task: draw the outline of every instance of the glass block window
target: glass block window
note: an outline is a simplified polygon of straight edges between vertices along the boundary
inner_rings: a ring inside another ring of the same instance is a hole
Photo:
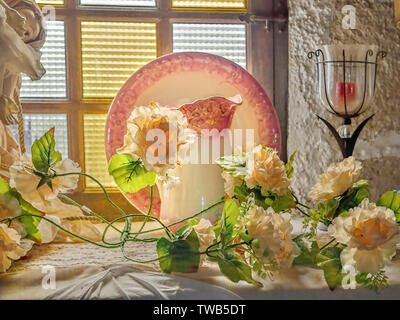
[[[36,0],[36,3],[40,5],[64,5],[64,0]]]
[[[238,13],[250,13],[248,9],[250,2],[244,0],[34,0],[42,7],[47,23],[47,38],[43,48],[41,62],[47,72],[40,81],[32,81],[25,75],[21,76],[22,83],[20,96],[24,112],[25,148],[30,151],[32,143],[51,128],[55,127],[57,147],[66,158],[81,159],[80,164],[85,172],[99,179],[109,191],[113,200],[121,198],[112,177],[108,173],[104,142],[104,135],[106,114],[111,102],[129,77],[142,67],[160,56],[174,52],[197,51],[215,54],[226,58],[245,68],[253,55],[247,55],[247,36],[255,36],[247,33],[247,25],[238,20]],[[80,179],[77,191],[90,194],[90,207],[101,212],[102,195],[99,186],[89,179]],[[256,6],[251,13],[261,17],[264,12]],[[12,130],[18,140],[18,129],[15,125]],[[73,141],[69,141],[69,137],[73,137]]]
[[[55,132],[56,150],[62,153],[63,159],[69,158],[68,145],[68,125],[67,114],[52,114],[42,113],[40,114],[23,114],[24,126],[24,130],[25,146],[28,153],[30,154],[32,144],[51,128],[55,126]],[[18,141],[19,139],[18,130],[18,126],[10,126],[11,130]]]
[[[112,178],[108,173],[108,168],[105,151],[104,137],[105,131],[106,114],[84,114],[84,143],[85,165],[85,172],[96,178],[106,187],[116,187]],[[85,178],[85,188],[98,188],[98,185],[89,178]]]
[[[22,74],[22,79],[21,98],[30,98],[34,99],[43,98],[67,98],[66,73],[66,59],[65,30],[64,21],[47,21],[47,33],[46,42],[44,46],[41,50],[43,54],[41,60],[47,72],[40,81],[31,81],[26,75]]]
[[[172,6],[174,7],[189,8],[215,8],[224,9],[222,8],[231,9],[235,9],[246,8],[246,1],[244,0],[172,0]]]
[[[219,55],[236,63],[245,68],[247,67],[246,38],[246,26],[243,24],[213,24],[209,23],[205,24],[189,23],[173,23],[173,52],[196,51]]]
[[[105,6],[132,6],[155,7],[156,5],[156,0],[81,0],[80,3],[82,5],[86,5]]]
[[[81,24],[83,96],[85,98],[113,98],[120,88],[131,75],[141,67],[157,57],[156,23],[107,22],[94,22],[83,21]]]

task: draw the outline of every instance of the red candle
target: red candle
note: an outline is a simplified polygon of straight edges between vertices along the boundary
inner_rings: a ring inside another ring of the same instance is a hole
[[[344,84],[346,83],[343,82],[337,82],[336,85],[336,93],[338,101],[344,101],[344,94],[346,89],[346,100],[350,100],[355,97],[355,92],[356,88],[355,87],[355,83],[352,82]]]
[[[336,99],[337,105],[336,107],[338,112],[343,113],[345,112],[344,101],[344,97],[346,93],[346,98],[347,112],[349,112],[352,108],[351,106],[356,94],[356,88],[355,83],[351,82],[347,83],[341,82],[337,82],[336,85]]]

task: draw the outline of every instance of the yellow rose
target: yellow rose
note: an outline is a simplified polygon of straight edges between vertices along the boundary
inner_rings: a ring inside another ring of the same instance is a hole
[[[123,153],[131,154],[135,159],[140,158],[143,162],[146,169],[156,173],[160,176],[166,176],[168,169],[174,169],[176,165],[185,161],[188,155],[189,147],[193,140],[193,133],[188,127],[188,123],[186,117],[178,110],[173,108],[159,107],[153,106],[147,107],[141,106],[134,109],[127,122],[127,127],[128,131],[124,138],[124,146],[117,151]],[[171,150],[171,144],[174,148]]]
[[[258,145],[249,155],[249,159],[247,165],[248,174],[246,175],[245,180],[246,184],[251,188],[259,186],[265,190],[280,195],[285,195],[290,184],[290,181],[287,176],[285,165],[280,159],[276,151],[261,145]]]
[[[314,201],[318,203],[327,200],[332,199],[336,197],[341,195],[353,186],[354,183],[358,181],[361,172],[362,166],[360,161],[356,161],[354,157],[349,157],[341,162],[331,164],[323,174],[319,176],[318,182],[314,185],[312,189],[309,193],[309,197]]]
[[[376,206],[374,203],[370,203],[368,199],[364,199],[360,206],[349,210],[350,215],[347,217],[337,217],[330,226],[328,231],[338,242],[346,245],[341,254],[341,261],[343,266],[349,265],[354,267],[359,272],[376,273],[385,266],[390,264],[391,260],[396,253],[396,246],[400,241],[400,229],[397,224],[394,212],[388,208]]]

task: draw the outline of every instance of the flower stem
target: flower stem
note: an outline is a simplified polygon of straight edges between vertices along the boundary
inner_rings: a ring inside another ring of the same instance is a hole
[[[76,238],[81,240],[92,244],[103,248],[117,248],[121,246],[122,245],[104,245],[91,240],[80,236],[71,232],[60,225],[56,223],[50,219],[46,218],[47,217],[37,215],[24,213],[19,216],[12,218],[10,218],[10,220],[14,220],[24,216],[28,216],[35,217],[42,219],[54,225],[61,230],[70,235]]]
[[[300,202],[299,203],[296,199],[296,204],[301,206],[309,210],[310,209],[312,209],[310,207]]]
[[[335,239],[333,239],[331,240],[322,247],[320,248],[320,252],[321,251],[327,247],[335,241]]]
[[[204,213],[221,204],[224,203],[225,200],[220,200],[207,208],[187,218],[183,219],[179,221],[168,225],[167,227],[170,228],[176,225],[180,224],[184,222],[195,218]],[[156,228],[154,229],[143,231],[140,233],[142,234],[159,231],[163,230],[165,228]],[[129,233],[132,235],[138,234],[136,232],[134,233]]]
[[[62,199],[66,200],[72,204],[73,205],[83,210],[84,205],[81,205],[72,199],[67,196],[63,194],[59,194],[58,197]],[[111,223],[110,222],[98,214],[91,210],[90,209],[90,214],[94,216],[100,220],[107,224]],[[120,233],[122,233],[123,232],[114,226],[112,226],[113,229]]]
[[[301,212],[301,213],[307,217],[310,217],[310,215],[303,210],[298,207],[296,207],[297,210]]]
[[[139,230],[135,235],[133,239],[133,241],[136,240],[139,235],[143,230],[145,226],[148,221],[149,217],[151,213],[153,202],[153,186],[151,186],[150,189],[150,202],[148,212],[146,217],[142,225]]]
[[[80,172],[76,172],[74,173],[68,173],[60,174],[56,174],[55,177],[59,177],[73,175],[78,175],[87,177],[94,181],[95,183],[99,185],[99,186],[102,190],[108,202],[117,210],[123,215],[126,215],[125,211],[122,209],[111,200],[104,186],[95,178],[88,174]]]
[[[183,219],[177,222],[173,223],[167,226],[170,227],[171,227],[179,224],[186,221],[193,219],[202,214],[223,203],[226,201],[224,200],[220,200],[207,208],[195,214],[190,217]]]
[[[163,224],[161,220],[153,216],[149,216],[142,214],[138,214],[132,214],[126,215],[122,217],[117,218],[110,222],[109,226],[108,224],[104,232],[106,232],[109,228],[110,226],[119,221],[132,217],[147,217],[156,221],[163,227],[160,228],[147,231],[143,231],[139,234],[149,233],[150,232],[156,231],[165,230],[170,239],[172,239],[174,236],[173,232],[164,224]],[[136,233],[129,233],[130,235],[133,234],[138,234]],[[130,241],[133,241],[131,240],[127,239]]]

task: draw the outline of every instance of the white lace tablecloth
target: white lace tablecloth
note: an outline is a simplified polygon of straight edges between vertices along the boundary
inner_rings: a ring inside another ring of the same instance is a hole
[[[143,271],[160,272],[157,262],[142,265],[133,263],[125,259],[119,249],[105,249],[89,244],[79,243],[77,244],[55,244],[35,246],[26,259],[15,262],[7,274],[0,275],[0,299],[42,299],[55,294],[61,290],[72,286],[111,268],[123,268],[128,265]],[[198,287],[199,299],[203,299],[205,287],[199,285],[197,280],[210,285],[209,290],[215,290],[215,286],[225,289],[232,293],[232,297],[237,296],[246,299],[382,299],[400,299],[400,260],[396,258],[386,271],[389,278],[390,287],[378,295],[366,289],[348,290],[339,289],[332,292],[326,287],[322,271],[308,268],[296,267],[284,272],[275,273],[273,280],[263,280],[264,288],[259,288],[243,283],[233,283],[222,276],[215,264],[209,262],[196,273],[190,274],[176,274],[178,280],[173,282],[175,287],[184,284],[192,289],[189,298],[194,299],[193,293]],[[130,257],[140,260],[148,260],[156,258],[155,243],[131,243],[126,244],[126,251]],[[45,275],[42,271],[42,266],[54,266],[56,273],[56,289],[44,289],[41,284]],[[168,298],[185,299],[184,289],[180,295],[164,296]],[[127,297],[113,292],[110,297],[124,299]],[[191,282],[181,282],[180,277],[197,281]],[[169,277],[165,276],[168,281],[172,281]],[[164,275],[160,274],[159,281]]]

